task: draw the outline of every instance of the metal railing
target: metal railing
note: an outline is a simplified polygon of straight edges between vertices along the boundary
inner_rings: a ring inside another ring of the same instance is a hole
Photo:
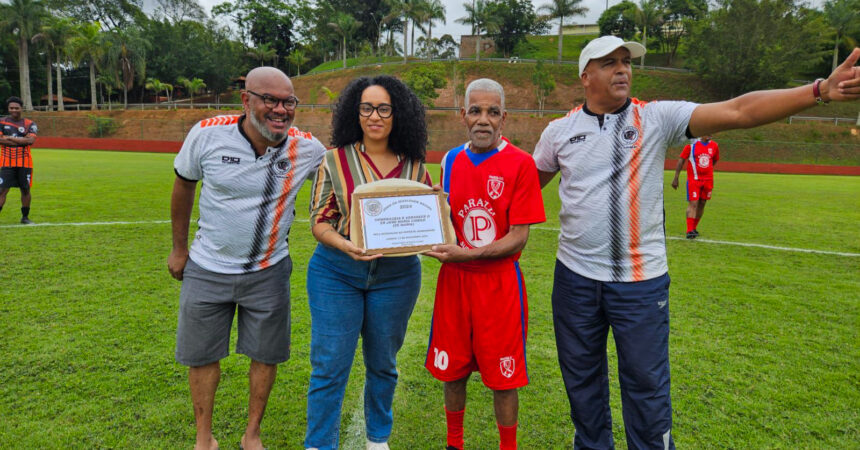
[[[788,120],[789,125],[795,121],[812,121],[827,122],[831,122],[835,125],[839,125],[841,123],[854,124],[860,126],[860,114],[857,119],[850,118],[830,117],[801,116],[790,116]]]

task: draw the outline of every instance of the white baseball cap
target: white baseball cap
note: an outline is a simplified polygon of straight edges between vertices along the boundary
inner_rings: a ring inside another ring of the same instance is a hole
[[[643,56],[646,52],[646,48],[637,42],[625,41],[615,36],[609,35],[605,35],[590,41],[582,51],[579,58],[579,76],[581,76],[586,66],[590,60],[604,57],[621,47],[627,48],[630,52],[631,59]]]

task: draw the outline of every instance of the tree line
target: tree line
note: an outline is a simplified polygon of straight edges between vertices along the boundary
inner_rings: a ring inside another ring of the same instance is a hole
[[[101,103],[171,99],[176,95],[190,98],[206,89],[218,101],[234,80],[255,65],[271,64],[294,76],[323,62],[341,60],[344,68],[350,56],[374,56],[394,58],[450,58],[457,54],[458,44],[450,35],[434,36],[434,27],[447,23],[446,9],[440,0],[226,0],[207,13],[196,0],[155,0],[155,10],[144,11],[143,0],[0,0],[0,98],[16,93],[22,97],[25,109],[33,109],[32,92],[47,93],[48,108],[64,109],[64,96],[89,99],[92,108]],[[626,0],[605,10],[598,21],[601,33],[637,40],[667,56],[670,63],[679,56],[723,95],[732,95],[752,89],[781,86],[794,77],[820,72],[856,44],[860,33],[860,0],[828,0],[822,9],[811,9],[798,0],[718,0],[710,3],[706,0]],[[546,33],[557,26],[558,60],[562,60],[563,28],[588,12],[580,0],[550,0],[536,9],[530,0],[465,0],[466,15],[454,21],[469,26],[476,37],[475,60],[481,59],[481,39],[493,39],[498,54],[508,56],[527,50],[526,36]]]

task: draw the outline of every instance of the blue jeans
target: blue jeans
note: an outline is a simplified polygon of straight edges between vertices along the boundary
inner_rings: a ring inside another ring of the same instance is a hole
[[[308,393],[307,416],[308,423],[304,444],[306,448],[337,449],[343,398],[360,334],[365,366],[364,408],[367,438],[373,442],[386,442],[390,435],[393,421],[392,405],[398,374],[396,367],[396,355],[403,343],[408,323],[420,290],[421,276],[420,264],[416,256],[382,258],[368,262],[355,260],[338,250],[319,243],[308,265],[307,286],[312,323],[310,356],[312,368]]]
[[[604,282],[590,279],[573,272],[557,260],[552,295],[552,305],[558,357],[565,386],[571,407],[571,417],[575,426],[574,449],[614,449],[609,398],[607,343],[608,332],[611,327],[616,346],[623,415],[628,449],[675,449],[671,434],[672,416],[668,343],[669,339],[669,304],[668,300],[670,280],[668,274],[640,282]]]

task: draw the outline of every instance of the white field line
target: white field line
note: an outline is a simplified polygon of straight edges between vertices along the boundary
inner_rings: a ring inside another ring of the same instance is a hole
[[[808,253],[852,257],[860,257],[860,253],[841,252],[833,251],[788,247],[767,245],[763,244],[712,240],[698,238],[694,241],[712,244],[749,247],[791,252]],[[11,225],[0,225],[0,229],[5,228],[46,227],[77,226],[103,226],[128,225],[167,224],[170,220],[160,220],[158,221],[129,221],[95,222],[55,223],[39,223],[28,225],[19,224]],[[540,226],[533,226],[530,228],[538,230],[559,232],[559,228]],[[685,238],[669,236],[668,240],[686,240]],[[307,222],[307,219],[296,219],[295,222]]]
[[[171,223],[169,220],[161,220],[159,221],[122,221],[100,222],[86,222],[64,223],[52,223],[48,222],[44,223],[38,223],[27,225],[22,224],[10,225],[0,225],[0,228],[49,227],[59,227],[82,226],[103,226],[126,225],[136,225],[159,224]]]
[[[853,257],[860,257],[860,253],[853,253],[822,250],[786,247],[761,244],[738,242],[711,240],[698,238],[694,241],[712,244],[725,245],[760,248],[771,250],[806,253]],[[530,228],[539,230],[559,232],[559,228],[538,226],[533,226]],[[669,236],[668,240],[686,240],[686,238]]]

